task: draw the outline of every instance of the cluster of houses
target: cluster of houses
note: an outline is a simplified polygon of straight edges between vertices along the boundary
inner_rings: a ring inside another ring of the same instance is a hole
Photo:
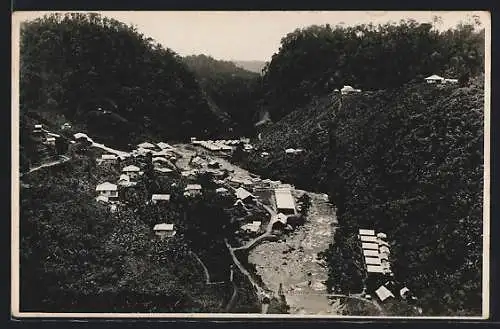
[[[387,238],[386,234],[382,232],[377,233],[371,229],[359,229],[358,237],[361,244],[361,248],[363,252],[363,257],[368,279],[368,286],[377,287],[374,291],[378,298],[383,302],[391,298],[395,298],[393,291],[399,290],[400,297],[404,299],[416,299],[410,292],[410,290],[405,286],[399,286],[399,289],[393,279],[394,275],[390,267],[389,259],[390,251],[389,245],[386,240]],[[370,295],[366,295],[365,298],[371,298]],[[385,281],[385,283],[381,285],[380,283]]]
[[[437,85],[437,84],[441,85],[442,84],[456,84],[458,83],[458,79],[453,79],[445,78],[435,74],[425,78],[426,83],[431,84]]]
[[[55,147],[56,142],[56,138],[57,139],[62,137],[60,135],[49,132],[44,129],[42,124],[36,124],[33,129],[32,131],[32,135],[34,139],[44,145],[51,147]]]
[[[171,162],[176,160],[177,156],[175,148],[166,143],[161,142],[156,144],[145,142],[138,145],[136,149],[129,154],[136,159],[141,157],[149,159],[146,155],[151,154],[154,167],[154,170],[162,174],[166,174],[174,172],[176,166]],[[140,167],[131,164],[122,168],[121,174],[116,183],[106,182],[97,185],[96,190],[98,194],[96,200],[100,202],[109,203],[112,211],[115,211],[118,203],[119,194],[118,193],[119,187],[124,188],[136,186],[138,178],[144,174]],[[153,229],[156,235],[161,238],[172,237],[175,233],[174,224],[164,223],[158,223]],[[153,194],[147,203],[157,205],[168,204],[170,201],[170,194]],[[98,165],[109,164],[117,164],[122,157],[112,154],[103,154],[97,161]],[[201,186],[192,186],[188,184],[185,191],[201,191]],[[83,138],[84,136],[78,136]]]
[[[379,274],[393,276],[393,274],[390,268],[389,257],[390,252],[389,245],[385,240],[387,238],[386,234],[381,232],[376,234],[374,230],[370,229],[360,229],[358,235],[363,253],[364,261],[368,275],[375,274]]]
[[[242,138],[238,140],[197,140],[196,137],[191,137],[191,142],[193,145],[197,145],[202,147],[210,151],[218,151],[222,153],[230,153],[235,150],[238,145],[243,144],[243,148],[245,151],[249,151],[253,150],[253,145],[249,144],[250,140],[247,138]]]

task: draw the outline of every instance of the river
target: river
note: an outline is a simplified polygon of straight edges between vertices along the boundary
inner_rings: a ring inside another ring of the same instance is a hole
[[[333,240],[334,231],[337,224],[334,207],[328,201],[327,195],[300,190],[295,190],[296,196],[306,192],[311,198],[311,207],[305,224],[276,242],[264,241],[252,248],[249,254],[249,262],[256,265],[257,273],[261,278],[267,289],[272,290],[277,297],[281,283],[287,303],[290,307],[289,314],[326,315],[340,315],[341,311],[337,303],[333,302],[326,295],[326,287],[324,283],[328,277],[328,270],[317,258],[317,254],[325,250]],[[184,154],[184,158],[176,163],[182,168],[187,168],[190,155],[197,153],[205,153],[219,162],[223,168],[233,171],[233,175],[243,179],[252,177],[248,171],[237,166],[224,159],[197,148],[196,151],[185,145],[181,144],[174,146]]]

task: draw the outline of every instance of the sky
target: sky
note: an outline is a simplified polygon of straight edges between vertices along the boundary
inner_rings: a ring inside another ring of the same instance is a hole
[[[274,53],[278,51],[281,38],[296,29],[313,25],[329,24],[334,26],[343,22],[346,26],[366,23],[382,24],[390,21],[397,22],[402,19],[412,18],[419,22],[430,22],[435,15],[442,17],[442,22],[439,28],[444,29],[451,27],[473,15],[479,16],[483,26],[489,26],[490,22],[488,13],[484,12],[465,11],[461,12],[455,11],[416,11],[412,12],[382,11],[280,11],[175,11],[110,11],[98,13],[104,16],[114,18],[124,23],[135,25],[140,32],[183,56],[197,54],[205,54],[221,60],[252,60],[269,61]],[[43,16],[44,12],[14,12],[13,17],[13,23]]]

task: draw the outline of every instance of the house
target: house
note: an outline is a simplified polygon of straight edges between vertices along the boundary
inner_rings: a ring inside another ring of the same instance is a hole
[[[445,83],[449,83],[456,84],[458,83],[458,79],[449,79],[445,78],[443,82]]]
[[[373,236],[370,236],[362,235],[358,237],[361,239],[359,240],[363,242],[378,243],[377,237]]]
[[[380,232],[376,234],[377,238],[382,239],[386,239],[387,237],[388,236],[384,233]]]
[[[367,270],[368,274],[384,274],[384,272],[381,266],[379,265],[367,265]]]
[[[361,90],[360,89],[356,89],[349,85],[345,85],[340,91],[342,92],[340,93],[344,95],[347,94],[357,92],[361,92]]]
[[[375,232],[374,230],[366,229],[359,229],[359,235],[362,235],[375,236]]]
[[[160,142],[156,144],[159,148],[163,150],[166,149],[173,149],[173,147],[167,143],[161,142]]]
[[[219,188],[218,188],[215,190],[217,194],[223,194],[228,193],[228,190],[226,188],[222,187],[221,187]]]
[[[379,257],[365,257],[365,264],[370,265],[381,265],[381,261]]]
[[[445,79],[442,77],[434,74],[424,79],[428,84],[438,84],[443,83]]]
[[[260,156],[263,158],[268,157],[270,154],[267,152],[261,152]]]
[[[46,145],[53,146],[55,146],[56,140],[56,138],[54,137],[48,136],[43,143]]]
[[[380,253],[385,253],[390,254],[390,249],[386,246],[380,246]]]
[[[216,160],[212,160],[208,162],[208,167],[211,168],[215,169],[220,168],[220,166],[219,162],[215,161]]]
[[[380,257],[380,255],[378,251],[379,250],[375,250],[365,249],[363,251],[363,255],[366,257]]]
[[[187,184],[186,189],[185,187],[185,192],[189,194],[191,196],[197,195],[201,194],[202,188],[200,184]]]
[[[105,202],[105,203],[109,202],[109,200],[107,196],[102,195],[98,195],[96,198],[96,201],[101,202]]]
[[[71,128],[72,126],[68,123],[67,122],[65,123],[61,126],[61,130],[66,130]]]
[[[112,164],[117,162],[118,161],[118,157],[116,155],[112,154],[103,154],[101,157],[96,160],[98,164],[102,164],[107,163]]]
[[[408,294],[411,291],[406,287],[404,287],[400,289],[400,296],[404,299],[406,299]]]
[[[123,174],[121,175],[120,176],[120,177],[118,181],[118,185],[124,186],[128,186],[130,183],[130,177],[128,175],[124,174]]]
[[[41,124],[37,124],[35,125],[34,126],[33,133],[37,134],[42,133],[43,128]]]
[[[151,200],[151,201],[153,204],[157,204],[157,203],[161,202],[165,203],[170,201],[170,195],[168,194],[153,194]]]
[[[172,173],[173,171],[172,169],[168,168],[163,168],[158,167],[154,168],[154,170],[159,172],[163,174]]]
[[[162,224],[156,224],[153,229],[154,233],[162,239],[165,238],[169,238],[173,237],[176,233],[175,229],[174,228],[174,224],[160,223]]]
[[[154,157],[152,160],[152,161],[155,166],[159,166],[163,163],[164,164],[170,164],[170,163],[166,158],[162,157]]]
[[[274,190],[274,192],[276,203],[276,207],[277,211],[286,214],[290,215],[291,214],[296,214],[296,210],[295,203],[294,199],[289,188],[278,188]]]
[[[134,165],[128,165],[122,169],[122,172],[127,175],[130,179],[135,179],[139,175],[140,169],[140,168]]]
[[[139,149],[153,149],[157,147],[153,144],[148,142],[144,142],[137,145]]]
[[[245,231],[254,232],[252,233],[258,232],[261,226],[261,221],[254,221],[251,223],[249,223],[242,226],[241,229]]]
[[[99,195],[107,197],[108,199],[117,198],[118,196],[118,192],[117,185],[113,184],[109,182],[105,182],[98,185],[97,184],[96,191],[99,192]]]
[[[394,298],[394,296],[390,290],[388,289],[383,285],[379,287],[375,292],[380,300],[383,302],[389,298]]]
[[[256,199],[256,197],[242,187],[239,187],[235,192],[237,198],[247,203],[252,202]]]
[[[365,250],[378,250],[379,248],[378,244],[374,243],[362,243],[362,249]]]
[[[286,228],[287,224],[287,216],[281,213],[280,213],[275,217],[275,221],[272,225],[272,229],[275,230],[282,230]]]

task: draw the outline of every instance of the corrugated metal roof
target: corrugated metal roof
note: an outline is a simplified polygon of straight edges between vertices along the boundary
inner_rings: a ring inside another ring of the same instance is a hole
[[[364,256],[379,257],[379,252],[376,250],[363,250],[363,252]]]
[[[362,235],[374,236],[375,235],[375,231],[370,229],[359,229],[359,234]]]
[[[378,244],[374,243],[362,243],[362,249],[377,250],[379,249]]]
[[[152,200],[162,200],[169,201],[170,199],[170,195],[168,194],[153,194],[152,196]]]
[[[295,205],[293,197],[289,189],[275,189],[275,193],[276,203],[278,209],[295,209]]]
[[[134,165],[129,165],[125,167],[121,170],[124,172],[133,172],[140,171],[140,168]]]
[[[365,257],[365,263],[368,265],[381,265],[381,261],[380,258],[376,257]]]
[[[174,228],[174,224],[170,224],[163,223],[159,224],[156,224],[153,229],[155,231],[172,231]]]
[[[383,268],[381,266],[371,265],[367,265],[367,272],[370,273],[384,273]]]
[[[117,190],[117,185],[113,184],[109,182],[105,182],[96,186],[96,191],[112,191]]]
[[[377,243],[377,238],[374,236],[369,236],[361,235],[360,238],[361,241],[364,242],[370,242]]]
[[[390,290],[389,290],[384,286],[380,286],[375,292],[381,301],[383,301],[390,297],[394,297],[394,296]]]

